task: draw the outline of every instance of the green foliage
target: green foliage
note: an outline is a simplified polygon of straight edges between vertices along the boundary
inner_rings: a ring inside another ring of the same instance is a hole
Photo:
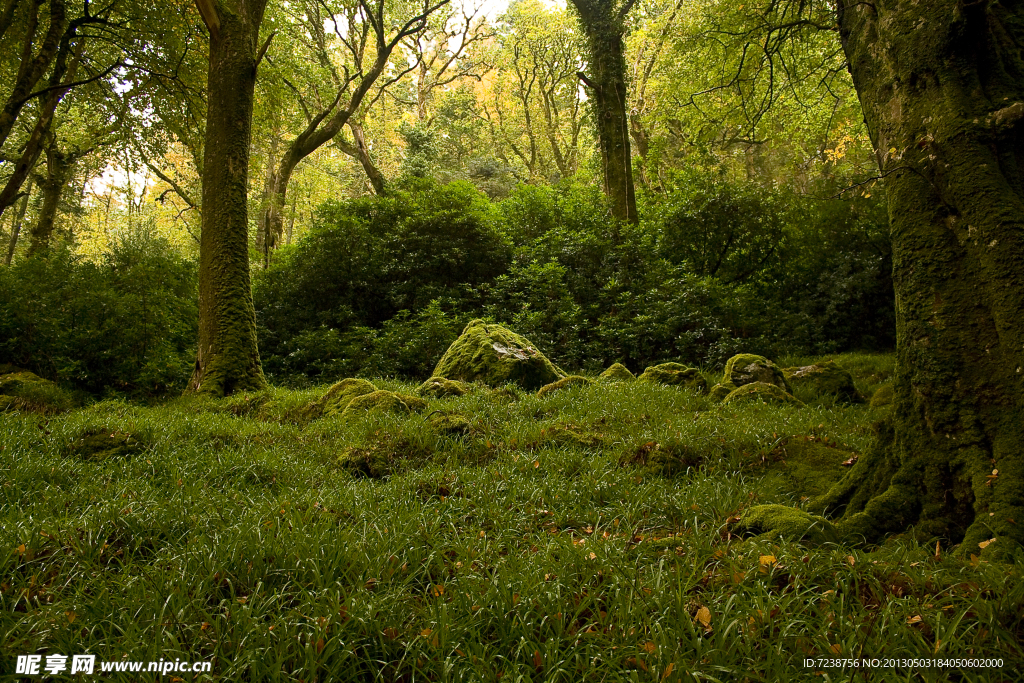
[[[9,268],[0,270],[0,358],[46,376],[91,392],[111,390],[145,397],[183,390],[194,362],[198,323],[195,264],[177,255],[165,242],[139,232],[116,243],[99,264],[80,260],[65,249],[52,248],[47,256],[18,260]]]

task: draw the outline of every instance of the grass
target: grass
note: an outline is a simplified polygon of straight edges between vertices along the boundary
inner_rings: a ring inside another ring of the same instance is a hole
[[[541,681],[1012,680],[1022,663],[1023,565],[972,564],[898,537],[872,549],[739,538],[730,530],[745,508],[758,503],[802,504],[800,486],[777,456],[787,440],[802,439],[845,456],[870,444],[872,414],[866,406],[840,407],[825,399],[806,407],[720,406],[678,388],[625,384],[574,387],[546,396],[483,391],[431,402],[427,412],[405,417],[372,413],[357,421],[304,419],[302,409],[325,388],[208,401],[180,399],[149,408],[111,400],[57,416],[0,413],[0,672],[12,673],[17,654],[94,653],[100,659],[213,661],[212,672],[194,680],[301,681]],[[922,658],[1003,658],[1003,669],[888,668],[865,673],[803,666],[812,657]],[[378,480],[357,476],[340,464],[353,447],[384,455],[390,474]],[[846,357],[860,383],[880,384],[891,369],[891,357]],[[444,434],[430,422],[439,410],[469,417],[469,433]],[[82,447],[87,437],[110,433],[122,447],[107,453]],[[678,465],[667,478],[642,455],[656,452]],[[380,387],[410,392],[413,386],[382,379]]]

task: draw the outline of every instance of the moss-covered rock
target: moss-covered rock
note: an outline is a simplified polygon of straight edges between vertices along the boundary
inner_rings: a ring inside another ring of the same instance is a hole
[[[639,376],[638,381],[686,387],[701,393],[707,393],[707,381],[698,370],[678,363],[665,363],[660,365],[650,366]]]
[[[816,397],[834,396],[838,401],[849,403],[864,403],[864,398],[854,385],[853,375],[831,360],[801,367],[784,368],[783,372],[787,381],[794,391],[805,392]]]
[[[709,397],[716,402],[721,402],[735,389],[734,387],[721,384],[716,384],[709,392]]]
[[[888,406],[892,404],[894,392],[893,391],[893,383],[887,383],[878,387],[871,399],[869,404],[871,408],[876,408]]]
[[[102,427],[89,429],[75,437],[67,446],[67,451],[72,456],[91,461],[100,461],[115,457],[129,457],[140,453],[145,450],[145,445],[133,435],[116,429],[107,429]]]
[[[372,393],[377,391],[377,387],[367,380],[355,378],[348,378],[336,383],[319,399],[311,403],[306,410],[307,416],[311,418],[322,416],[329,416],[342,413],[354,398]]]
[[[356,477],[381,478],[408,467],[421,465],[428,461],[433,453],[431,447],[426,443],[408,438],[391,436],[366,446],[345,448],[340,454],[337,460],[338,466]]]
[[[74,395],[52,382],[26,370],[0,375],[0,396],[4,397],[0,402],[0,410],[25,410],[47,414],[70,410],[77,405]]]
[[[621,363],[615,363],[599,374],[599,381],[606,382],[617,382],[632,381],[636,379],[635,375]]]
[[[470,434],[473,430],[472,424],[471,420],[462,414],[451,412],[445,413],[437,412],[432,414],[428,418],[429,424],[440,434],[446,436],[464,436]]]
[[[572,386],[584,386],[594,384],[594,381],[586,377],[575,375],[572,375],[562,378],[550,384],[544,386],[536,392],[538,396],[544,396],[552,393],[564,388]]]
[[[758,382],[772,384],[792,395],[792,389],[788,383],[781,368],[765,357],[753,354],[739,354],[729,359],[726,364],[723,384],[738,388],[748,384]]]
[[[742,386],[730,392],[724,399],[722,403],[744,402],[754,400],[760,400],[765,402],[799,406],[805,405],[789,393],[774,384],[762,382],[753,382]]]
[[[465,395],[472,390],[472,386],[465,382],[454,380],[450,380],[443,377],[431,377],[418,387],[416,391],[419,396],[425,396],[433,398],[442,398]]]
[[[397,397],[413,412],[419,413],[426,409],[428,406],[428,402],[419,397],[399,392],[394,392]]]
[[[783,476],[787,482],[791,493],[808,497],[824,496],[848,471],[848,467],[857,461],[859,455],[855,452],[838,447],[814,436],[793,436],[784,440],[767,458],[765,469]]]
[[[702,454],[690,444],[673,441],[659,443],[651,441],[626,450],[619,458],[619,465],[637,467],[652,475],[669,477],[685,473],[688,469],[700,465],[703,459]]]
[[[408,404],[408,400],[412,399],[425,406],[425,402],[420,399],[385,390],[378,390],[370,393],[359,395],[351,399],[341,414],[345,418],[356,417],[372,412],[409,413],[414,412],[414,408]]]
[[[493,387],[513,382],[529,390],[536,390],[561,378],[564,374],[528,340],[500,325],[488,324],[481,320],[475,320],[470,322],[441,358],[432,374],[438,377],[469,382],[479,381]]]
[[[822,517],[810,514],[796,508],[782,505],[761,505],[751,507],[744,512],[736,528],[741,534],[756,535],[768,538],[781,538],[790,541],[799,541],[810,544],[819,544],[838,541],[838,534],[830,522]]]

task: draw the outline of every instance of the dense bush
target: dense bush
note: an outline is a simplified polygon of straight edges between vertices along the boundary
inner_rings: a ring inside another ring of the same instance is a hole
[[[197,270],[194,263],[178,256],[166,242],[141,234],[119,241],[99,264],[81,260],[65,249],[54,249],[47,256],[22,259],[0,271],[0,360],[95,393],[107,389],[143,396],[183,390],[195,358],[195,345],[198,333]]]
[[[877,204],[837,201],[817,202],[749,184],[692,174],[677,177],[674,190],[646,202],[643,223],[635,226],[613,222],[598,188],[564,183],[554,187],[522,185],[494,205],[466,183],[439,186],[420,180],[383,196],[325,205],[313,232],[257,281],[256,304],[265,369],[274,380],[302,381],[360,374],[424,378],[467,320],[482,316],[507,324],[537,344],[563,367],[594,370],[619,360],[637,371],[652,363],[672,361],[715,366],[739,351],[769,354],[829,352],[846,348],[885,349],[893,345],[892,294],[884,216]]]

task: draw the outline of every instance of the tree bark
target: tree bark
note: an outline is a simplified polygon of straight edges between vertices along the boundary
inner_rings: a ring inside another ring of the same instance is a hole
[[[29,198],[31,197],[33,180],[30,178],[24,194],[20,208],[12,223],[12,231],[5,259],[5,265],[10,266],[12,262],[27,209]]]
[[[877,444],[817,506],[826,511],[845,513],[838,526],[844,533],[871,541],[914,524],[917,537],[961,543],[962,552],[1005,557],[1024,541],[1024,320],[1024,68],[1024,3],[970,3],[942,0],[914,4],[889,0],[860,3],[838,0],[838,16],[841,38],[878,160],[889,205],[897,308],[897,363],[892,414],[882,426]],[[979,543],[996,538],[982,550]]]
[[[337,147],[344,153],[358,160],[367,176],[375,194],[379,195],[384,192],[386,185],[386,178],[370,157],[368,146],[365,140],[364,130],[359,122],[350,120],[348,124],[353,134],[354,144],[341,139],[336,140]]]
[[[593,98],[593,108],[602,157],[605,191],[611,202],[613,215],[622,221],[638,222],[629,138],[629,124],[626,111],[627,93],[623,35],[625,15],[633,3],[629,0],[618,6],[611,0],[572,0],[587,37],[589,52],[589,74],[579,76],[589,88]]]
[[[47,150],[47,164],[46,175],[38,185],[42,194],[42,204],[35,224],[29,231],[30,244],[28,252],[29,256],[45,253],[49,248],[61,197],[74,163],[74,155],[66,155],[59,150],[56,140],[52,140]]]
[[[208,84],[208,107],[204,153],[199,280],[199,345],[195,367],[186,391],[222,396],[241,390],[258,390],[266,386],[258,351],[249,271],[247,196],[250,132],[257,62],[257,40],[266,0],[197,0],[197,5],[210,33]]]

